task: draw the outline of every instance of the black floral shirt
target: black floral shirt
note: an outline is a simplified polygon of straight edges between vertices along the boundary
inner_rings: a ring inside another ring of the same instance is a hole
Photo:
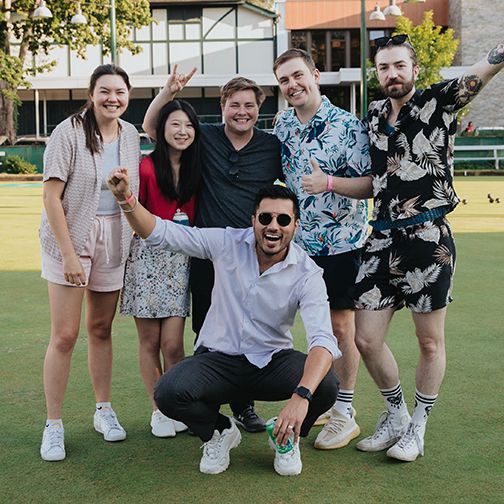
[[[391,107],[390,98],[370,103],[367,119],[371,150],[374,203],[373,220],[370,224],[380,224],[382,229],[393,227],[401,227],[426,220],[421,217],[430,215],[441,216],[453,210],[459,201],[453,187],[453,154],[457,111],[470,101],[475,94],[464,94],[466,76],[457,79],[440,82],[416,93],[400,110],[395,126],[391,127],[387,122]]]

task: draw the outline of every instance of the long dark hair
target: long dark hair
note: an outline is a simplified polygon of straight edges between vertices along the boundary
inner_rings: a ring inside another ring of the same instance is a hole
[[[114,64],[105,64],[97,67],[91,75],[88,90],[88,98],[86,104],[77,113],[72,116],[72,125],[79,124],[83,127],[86,139],[86,147],[92,154],[96,154],[101,151],[103,139],[97,123],[93,107],[93,103],[89,97],[93,94],[98,79],[105,75],[119,75],[124,81],[129,92],[131,88],[128,74],[120,67]]]
[[[200,180],[199,144],[200,130],[199,122],[195,111],[189,103],[183,100],[175,100],[166,104],[160,111],[156,127],[156,147],[150,156],[154,164],[156,180],[162,194],[169,199],[175,199],[181,205],[188,201],[198,189]],[[170,161],[169,152],[170,148],[165,138],[165,124],[171,113],[177,110],[180,110],[186,113],[194,128],[195,134],[193,143],[186,149],[182,153],[179,177],[177,186],[175,186],[173,171]]]

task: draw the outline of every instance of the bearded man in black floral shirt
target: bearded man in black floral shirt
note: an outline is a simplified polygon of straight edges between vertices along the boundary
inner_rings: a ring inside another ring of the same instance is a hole
[[[477,95],[487,82],[504,67],[504,43],[499,44],[482,60],[471,67],[459,78],[438,83],[418,92],[414,87],[419,70],[415,51],[405,34],[376,39],[377,50],[375,62],[379,82],[386,99],[370,103],[367,120],[371,147],[372,175],[355,179],[334,177],[332,183],[327,183],[327,177],[313,161],[313,174],[303,178],[304,189],[311,194],[322,192],[328,187],[343,195],[358,198],[374,197],[373,219],[369,222],[373,229],[366,243],[355,288],[356,312],[356,342],[367,368],[383,395],[387,409],[379,418],[374,434],[356,444],[361,451],[378,451],[386,449],[389,457],[405,461],[413,461],[424,452],[424,437],[427,418],[435,402],[445,371],[444,327],[447,306],[451,299],[452,278],[455,262],[455,248],[449,224],[445,217],[459,202],[453,187],[453,151],[457,112]],[[394,312],[405,305],[411,309],[420,349],[420,356],[416,376],[415,406],[411,418],[404,400],[396,361],[384,339]]]

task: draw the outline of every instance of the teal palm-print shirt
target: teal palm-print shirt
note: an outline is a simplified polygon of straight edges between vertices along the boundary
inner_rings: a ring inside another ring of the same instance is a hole
[[[308,123],[303,124],[299,121],[293,107],[279,114],[276,121],[274,132],[282,144],[281,150],[282,166],[286,185],[297,195],[300,206],[300,226],[294,240],[311,256],[323,256],[340,254],[362,247],[366,237],[367,223],[367,201],[348,198],[332,192],[326,192],[315,195],[310,195],[303,191],[301,183],[302,175],[311,174],[312,169],[310,159],[316,160],[322,171],[329,175],[344,177],[358,177],[369,174],[371,170],[368,135],[364,126],[354,115],[331,104],[327,97],[323,96],[320,107]]]

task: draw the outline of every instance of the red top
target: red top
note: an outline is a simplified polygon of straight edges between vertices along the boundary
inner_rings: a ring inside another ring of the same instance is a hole
[[[139,200],[142,205],[153,214],[165,220],[172,220],[177,209],[178,208],[187,214],[191,225],[194,225],[194,219],[196,199],[194,194],[189,201],[180,206],[176,200],[166,198],[161,192],[158,186],[153,162],[150,156],[145,156],[140,163],[139,171],[140,179]]]

